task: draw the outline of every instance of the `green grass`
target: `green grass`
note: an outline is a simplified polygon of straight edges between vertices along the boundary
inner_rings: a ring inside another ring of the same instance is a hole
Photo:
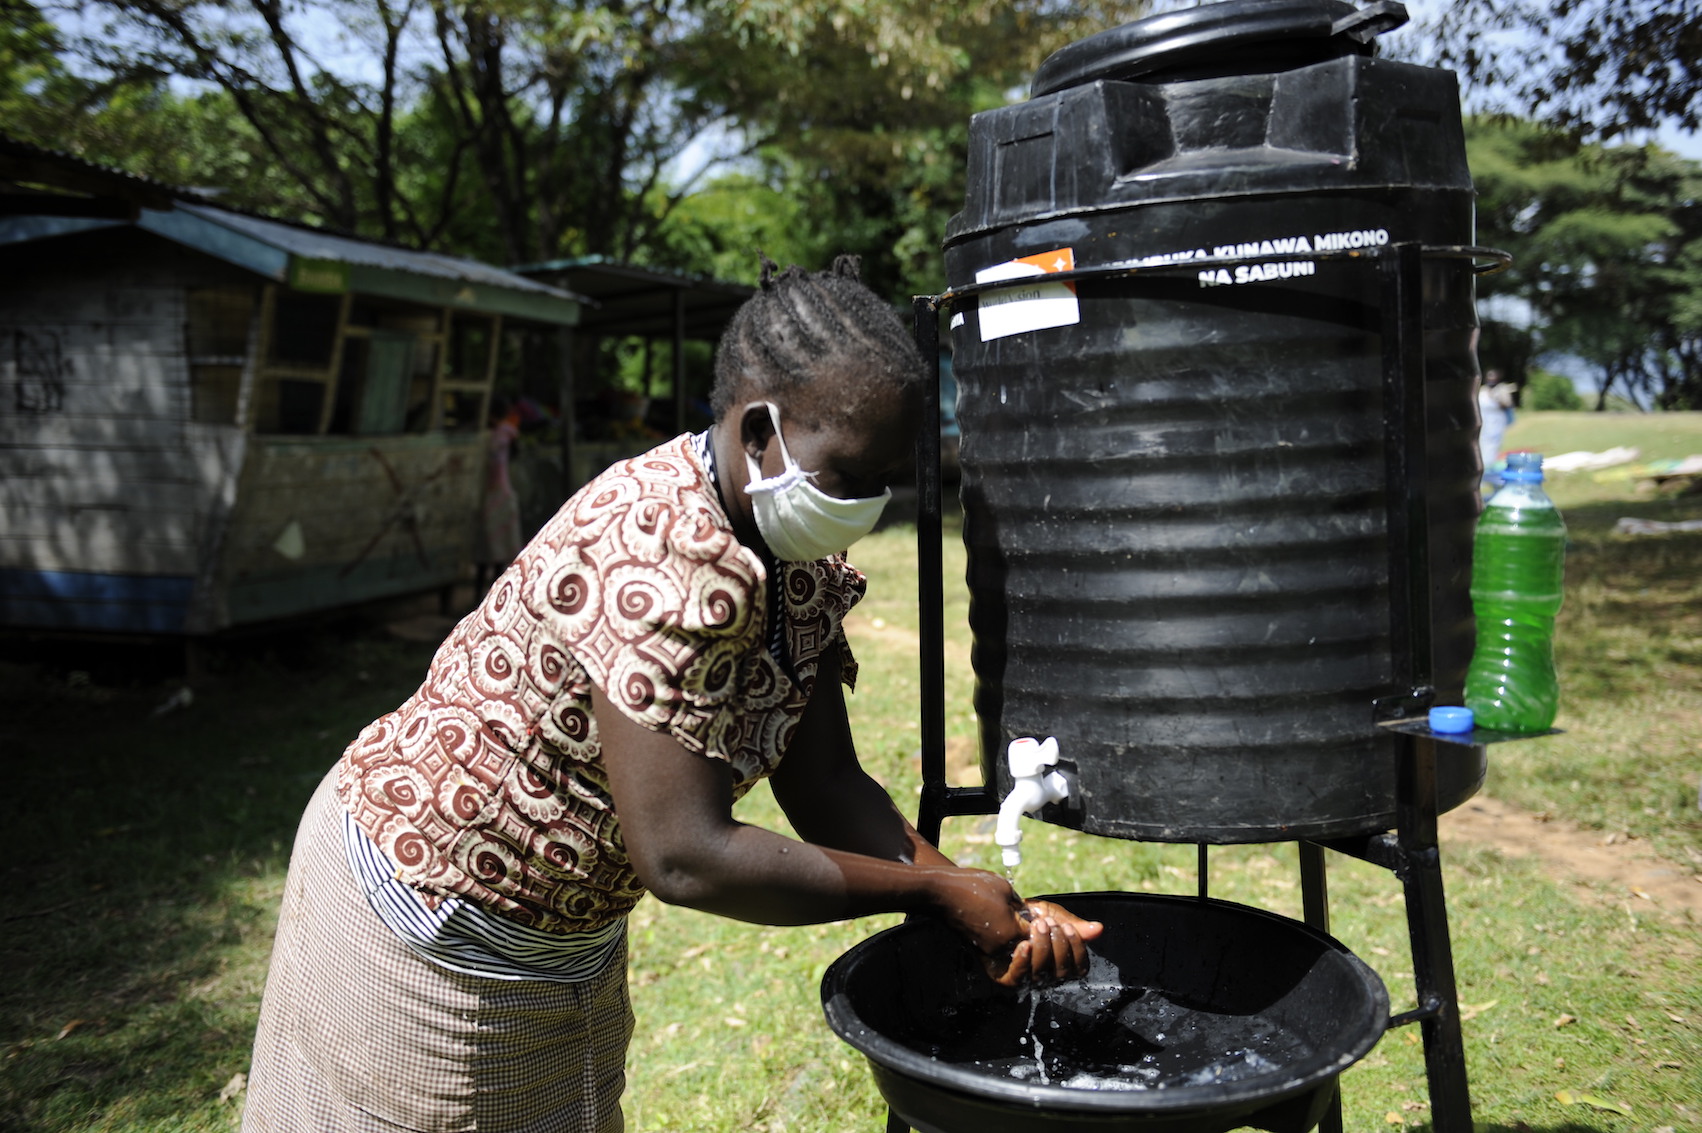
[[[1683,494],[1674,487],[1661,491],[1648,481],[1646,466],[1652,461],[1675,460],[1702,453],[1702,412],[1644,413],[1543,412],[1520,412],[1505,436],[1502,450],[1530,449],[1551,457],[1574,451],[1602,451],[1623,446],[1635,449],[1640,453],[1634,462],[1608,469],[1550,474],[1548,487],[1568,516],[1569,525],[1575,530],[1610,530],[1619,516],[1672,520],[1702,518],[1702,493]]]
[[[103,646],[10,648],[0,674],[0,751],[10,787],[0,805],[0,856],[5,862],[7,895],[0,946],[0,1129],[81,1130],[227,1129],[236,1107],[216,1099],[233,1076],[245,1070],[290,841],[311,790],[349,736],[417,681],[430,650],[373,637],[312,633],[228,659],[235,669],[217,677],[188,710],[155,717],[151,713],[180,683],[158,680],[173,658]]]
[[[1702,815],[1697,806],[1702,745],[1702,531],[1651,536],[1615,535],[1612,528],[1620,515],[1673,520],[1702,518],[1702,492],[1661,491],[1613,469],[1552,475],[1545,485],[1565,515],[1569,531],[1566,595],[1557,633],[1557,655],[1563,678],[1563,708],[1557,724],[1566,734],[1498,749],[1494,793],[1531,810],[1567,818],[1594,829],[1642,838],[1682,865],[1701,866]],[[1644,461],[1702,453],[1702,413],[1612,414],[1550,412],[1522,414],[1507,435],[1506,448],[1533,448],[1549,454],[1624,446],[1639,449]]]
[[[151,710],[172,691],[171,658],[96,645],[67,650],[15,643],[0,654],[0,755],[10,786],[0,806],[0,846],[8,893],[0,942],[0,1130],[52,1132],[234,1129],[241,1102],[219,1094],[245,1066],[289,842],[312,785],[353,733],[416,686],[431,649],[392,640],[367,623],[348,623],[222,651],[191,709],[154,718]],[[1702,1129],[1702,954],[1695,921],[1548,875],[1533,859],[1452,847],[1444,864],[1478,1128],[1496,1133],[1692,1133]],[[1555,478],[1573,533],[1560,639],[1565,735],[1492,748],[1490,793],[1605,832],[1628,832],[1688,873],[1702,862],[1696,794],[1702,762],[1702,535],[1627,538],[1610,534],[1619,509],[1692,507],[1689,501],[1638,497],[1626,481],[1605,498],[1576,498]],[[822,1023],[818,986],[827,963],[894,917],[792,929],[754,927],[645,901],[633,916],[631,976],[639,1026],[629,1062],[628,1127],[638,1133],[837,1133],[884,1128],[885,1111],[864,1063]],[[866,539],[855,554],[873,583],[852,630],[863,673],[851,707],[863,760],[912,814],[918,789],[914,558],[911,530],[898,527]],[[1018,880],[1025,891],[1193,891],[1194,850],[1109,840],[1033,826]],[[1411,1005],[1411,966],[1400,888],[1386,871],[1331,856],[1332,931],[1381,973],[1398,1008]],[[1358,1133],[1428,1125],[1421,1050],[1411,1028],[1394,1031],[1342,1078],[1347,1128]],[[1215,849],[1213,894],[1299,916],[1300,893],[1292,844]],[[1646,450],[1675,431],[1667,418],[1528,413],[1519,421],[1554,452],[1632,442]],[[947,531],[948,731],[954,753],[973,743],[961,547]],[[951,819],[944,848],[966,864],[994,865],[985,819]],[[745,821],[783,825],[770,795],[759,789],[739,807]],[[1560,1091],[1591,1095],[1631,1113],[1557,1101]]]
[[[1504,439],[1503,449],[1532,449],[1552,456],[1569,451],[1602,451],[1620,446],[1639,449],[1640,460],[1675,459],[1702,452],[1702,413],[1686,412],[1644,414],[1546,411],[1540,412],[1520,411]]]

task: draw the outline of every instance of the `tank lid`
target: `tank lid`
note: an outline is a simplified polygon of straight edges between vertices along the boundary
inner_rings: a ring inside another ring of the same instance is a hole
[[[1174,81],[1286,70],[1349,54],[1373,55],[1375,36],[1408,22],[1406,7],[1395,0],[1375,0],[1361,8],[1344,0],[1229,0],[1148,17],[1084,38],[1055,52],[1038,67],[1031,88],[1031,97],[1039,97],[1098,80]]]

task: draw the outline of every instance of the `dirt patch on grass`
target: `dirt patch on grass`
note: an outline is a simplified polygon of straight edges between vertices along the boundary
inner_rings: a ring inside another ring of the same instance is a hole
[[[1497,850],[1510,857],[1535,857],[1550,875],[1571,880],[1593,898],[1626,901],[1680,920],[1702,921],[1702,867],[1681,865],[1653,853],[1641,842],[1621,834],[1603,834],[1545,815],[1534,813],[1481,794],[1440,818],[1440,834],[1443,841],[1458,840]]]

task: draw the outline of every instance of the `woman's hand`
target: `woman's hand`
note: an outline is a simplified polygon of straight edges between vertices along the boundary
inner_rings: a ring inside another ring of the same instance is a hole
[[[950,924],[982,953],[983,965],[990,979],[1003,986],[1013,987],[1030,980],[1043,982],[1080,977],[1088,970],[1086,942],[1100,936],[1104,927],[1098,922],[1083,921],[1054,903],[1035,901],[1023,904],[1007,881],[995,874],[973,869],[952,869],[940,884],[942,913]]]
[[[1015,986],[1026,980],[1043,982],[1076,978],[1086,974],[1089,962],[1085,943],[1098,937],[1103,933],[1103,923],[1083,920],[1055,903],[1043,901],[1028,901],[1018,918],[1027,925],[1027,935],[1010,949],[1008,958],[984,957],[983,963],[991,979],[1004,986]]]

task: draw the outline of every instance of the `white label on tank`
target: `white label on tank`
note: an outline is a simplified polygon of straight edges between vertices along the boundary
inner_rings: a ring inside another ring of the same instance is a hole
[[[1063,248],[1008,261],[976,272],[976,283],[1018,280],[1032,281],[1016,286],[991,290],[980,295],[978,305],[980,336],[983,342],[1024,332],[1077,324],[1080,320],[1079,303],[1073,282],[1040,282],[1037,277],[1074,270],[1073,249]]]

